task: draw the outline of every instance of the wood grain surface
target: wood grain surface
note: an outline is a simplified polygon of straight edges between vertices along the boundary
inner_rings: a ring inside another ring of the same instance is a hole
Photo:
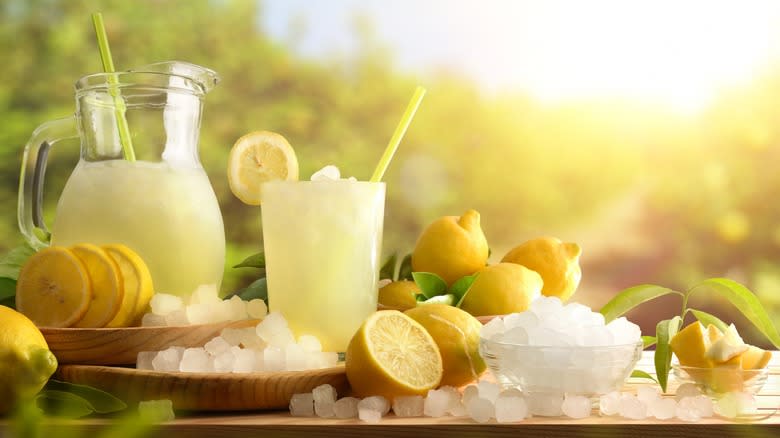
[[[91,328],[40,328],[50,349],[56,355],[59,364],[124,365],[134,365],[139,351],[161,351],[171,346],[192,347],[202,346],[212,338],[219,335],[222,329],[228,327],[248,327],[258,324],[260,320],[242,320],[212,324],[170,327]]]
[[[693,423],[671,420],[662,421],[651,418],[643,420],[628,420],[617,417],[601,417],[595,409],[590,418],[578,420],[561,417],[534,417],[514,424],[498,424],[493,420],[481,425],[468,418],[442,417],[397,418],[391,414],[385,417],[377,424],[368,424],[355,419],[346,420],[292,417],[286,409],[261,412],[188,413],[177,408],[177,418],[158,427],[149,437],[173,438],[184,437],[201,438],[248,437],[358,437],[373,436],[441,438],[466,437],[570,437],[611,438],[615,437],[650,438],[660,437],[709,438],[732,437],[767,438],[780,436],[780,353],[774,352],[769,379],[757,397],[760,415],[738,422],[716,417]],[[111,419],[92,418],[74,422],[51,420],[44,428],[42,436],[58,436],[66,429],[80,436],[88,436],[109,431],[112,424]],[[637,367],[653,375],[652,352],[645,352]],[[645,379],[630,379],[625,386],[625,391],[635,391],[640,386],[649,384]],[[0,436],[5,436],[10,429],[7,420],[0,420]],[[232,390],[223,389],[231,399],[238,387],[234,386]],[[674,391],[675,385],[673,381],[669,393]]]
[[[64,365],[59,368],[55,376],[61,380],[73,383],[90,385],[116,395],[131,404],[143,400],[170,399],[175,408],[190,411],[229,411],[275,409],[286,409],[293,394],[310,392],[319,385],[330,384],[342,395],[349,389],[343,365],[331,368],[316,370],[289,372],[227,373],[193,373],[148,371],[129,368],[77,365]]]

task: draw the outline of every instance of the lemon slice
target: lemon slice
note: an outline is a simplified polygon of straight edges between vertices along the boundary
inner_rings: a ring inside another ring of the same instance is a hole
[[[123,244],[110,244],[102,247],[118,266],[123,282],[124,295],[120,309],[112,320],[107,323],[106,327],[127,327],[135,324],[145,311],[153,294],[153,283],[148,267],[141,257],[133,250]]]
[[[442,359],[436,343],[423,326],[408,316],[396,310],[385,310],[376,312],[367,318],[352,339],[347,349],[345,369],[347,377],[354,392],[362,396],[381,395],[389,399],[405,395],[423,395],[440,384],[443,371]]]
[[[231,149],[228,160],[228,180],[232,193],[247,205],[260,205],[262,198],[262,186],[266,181],[283,180],[294,181],[298,180],[298,163],[294,150],[283,136],[274,132],[264,131],[257,131],[245,135],[238,139]]]
[[[15,302],[18,311],[25,315],[38,326],[51,327],[69,327],[81,319],[87,311],[92,295],[90,280],[86,269],[82,262],[67,248],[54,246],[44,249],[31,256],[21,269],[17,281]]]
[[[79,258],[86,268],[92,285],[92,299],[86,313],[74,326],[79,327],[103,327],[113,319],[120,309],[124,293],[119,268],[112,258],[101,248],[92,244],[79,244],[69,248]]]

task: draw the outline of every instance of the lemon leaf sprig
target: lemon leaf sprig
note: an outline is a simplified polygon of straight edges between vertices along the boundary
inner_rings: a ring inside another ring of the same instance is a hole
[[[477,276],[477,274],[465,276],[455,281],[449,288],[446,283],[441,277],[436,274],[428,272],[413,272],[412,276],[422,293],[416,296],[418,303],[430,304],[433,303],[443,303],[458,307],[462,304],[463,300]]]
[[[388,279],[392,281],[413,280],[411,264],[412,253],[408,253],[401,261],[399,266],[397,258],[397,253],[392,253],[383,264],[380,270],[380,279]]]
[[[739,283],[726,278],[711,278],[697,283],[686,291],[682,292],[656,285],[645,284],[628,288],[620,292],[600,309],[607,323],[644,303],[669,294],[679,295],[682,300],[681,313],[673,318],[661,321],[656,325],[656,337],[643,337],[645,348],[655,344],[654,362],[658,381],[665,392],[672,355],[669,341],[680,329],[686,317],[689,313],[704,325],[712,324],[723,330],[727,325],[714,315],[688,306],[689,298],[694,292],[698,294],[705,293],[716,294],[726,299],[747,318],[766,339],[770,341],[776,348],[780,348],[780,334],[755,294]]]
[[[18,276],[22,266],[30,256],[31,256],[37,251],[27,244],[14,248],[4,255],[0,261],[0,305],[4,305],[11,308],[15,308],[16,285]]]
[[[93,414],[106,414],[121,411],[128,407],[124,402],[111,394],[93,387],[50,379],[44,387],[36,397],[37,404],[48,415],[70,418],[78,418]]]

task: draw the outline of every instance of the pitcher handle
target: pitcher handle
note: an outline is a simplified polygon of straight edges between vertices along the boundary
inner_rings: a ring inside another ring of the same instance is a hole
[[[36,250],[46,247],[50,238],[49,230],[43,220],[42,211],[43,192],[45,171],[50,147],[62,140],[79,137],[74,117],[72,116],[43,123],[33,133],[24,150],[21,169],[18,203],[18,221],[19,227],[26,241]]]

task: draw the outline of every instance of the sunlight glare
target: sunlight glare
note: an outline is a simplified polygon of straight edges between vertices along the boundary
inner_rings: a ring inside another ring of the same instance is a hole
[[[526,53],[513,59],[510,69],[523,72],[524,78],[520,81],[529,92],[544,101],[556,101],[574,98],[627,97],[666,104],[685,112],[696,111],[707,105],[719,89],[746,81],[769,63],[778,46],[775,42],[780,3],[771,1],[721,2],[680,1],[674,2],[638,2],[615,0],[580,2],[527,2],[524,7],[533,9],[521,23]]]

